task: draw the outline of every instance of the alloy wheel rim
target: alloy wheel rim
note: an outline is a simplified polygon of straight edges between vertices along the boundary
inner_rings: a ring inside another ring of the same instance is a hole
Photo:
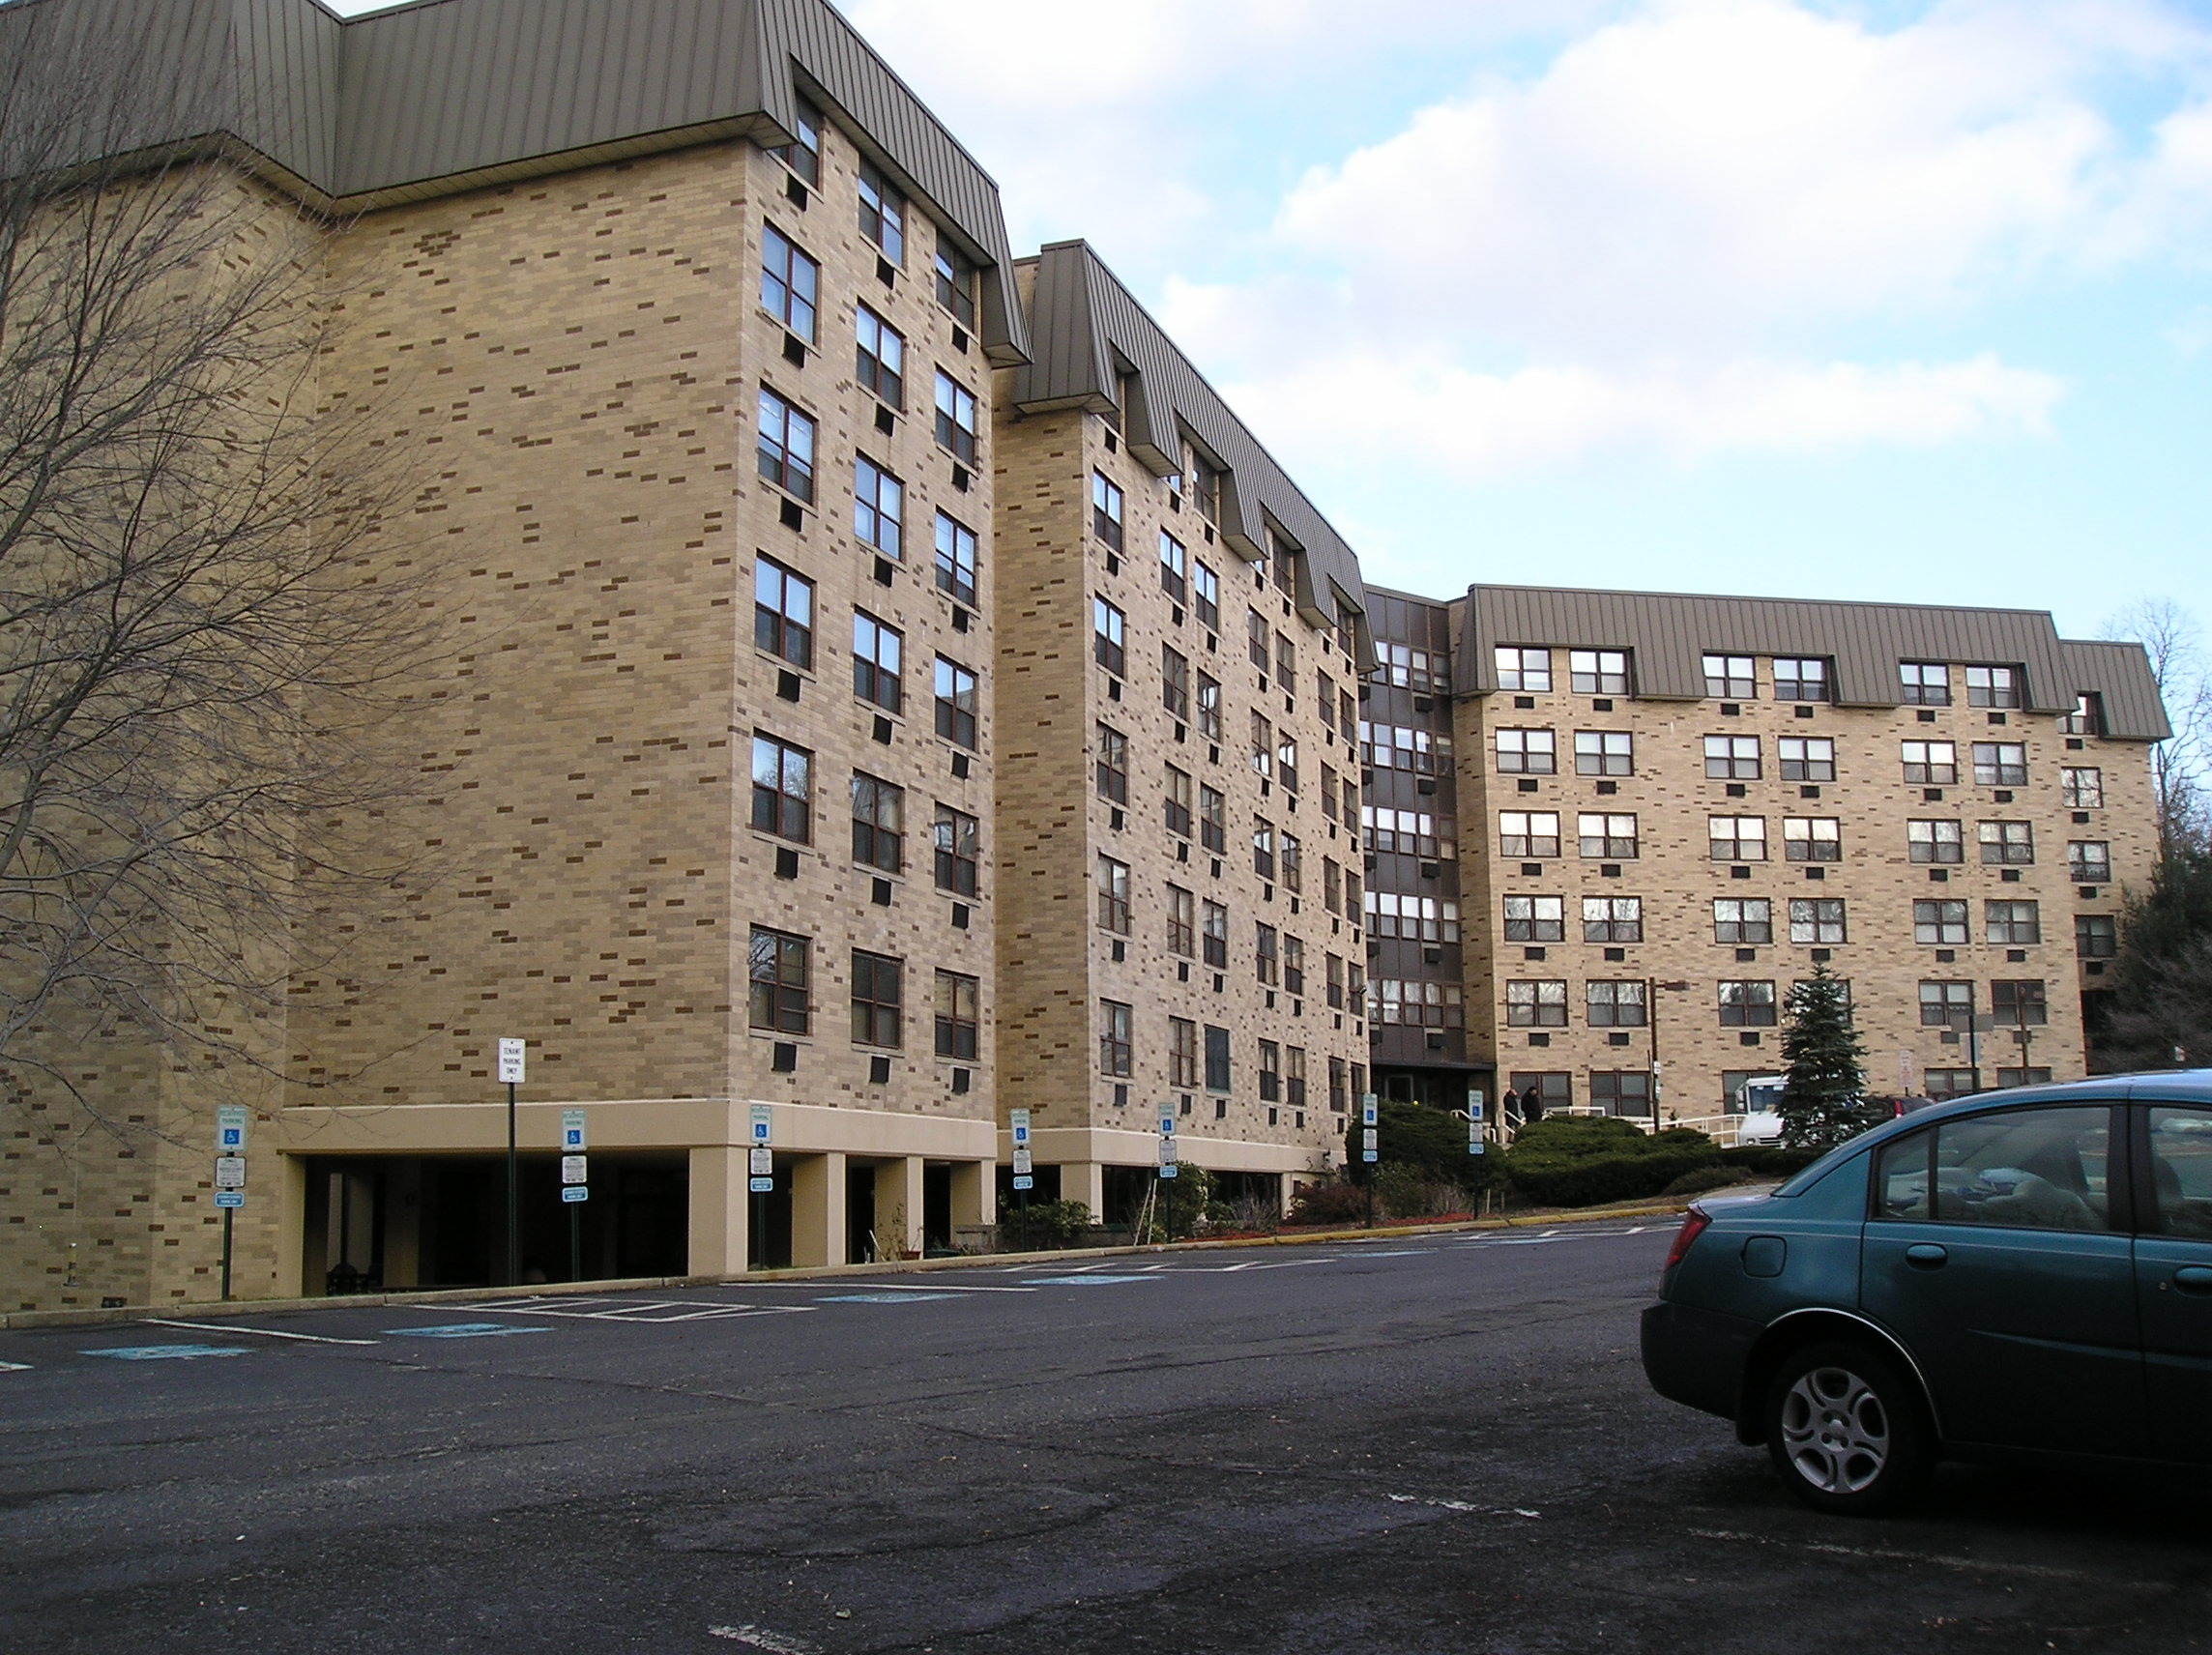
[[[1864,1379],[1847,1369],[1832,1366],[1810,1369],[1790,1387],[1782,1408],[1781,1432],[1788,1460],[1800,1476],[1821,1493],[1844,1495],[1861,1493],[1877,1480],[1890,1461],[1891,1445],[1890,1422],[1880,1398]]]

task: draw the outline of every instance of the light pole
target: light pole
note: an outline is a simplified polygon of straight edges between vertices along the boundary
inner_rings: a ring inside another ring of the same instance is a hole
[[[1662,991],[1674,993],[1687,992],[1690,987],[1688,980],[1661,981],[1647,977],[1645,981],[1650,1057],[1650,1131],[1655,1138],[1661,1130],[1660,1111],[1662,1088],[1657,1011],[1657,992]]]

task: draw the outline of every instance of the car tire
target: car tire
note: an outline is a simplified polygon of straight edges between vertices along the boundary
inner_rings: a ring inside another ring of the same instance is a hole
[[[1933,1438],[1916,1385],[1893,1357],[1865,1343],[1823,1340],[1790,1352],[1776,1372],[1765,1404],[1766,1441],[1776,1470],[1793,1495],[1817,1510],[1837,1515],[1872,1516],[1890,1509],[1918,1489],[1932,1462]]]

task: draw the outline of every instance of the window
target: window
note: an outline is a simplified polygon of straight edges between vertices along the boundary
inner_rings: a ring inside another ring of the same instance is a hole
[[[1316,674],[1318,703],[1324,740],[1328,737],[1334,725],[1337,687],[1333,680],[1324,671]]]
[[[1510,1028],[1562,1028],[1567,1025],[1565,980],[1541,979],[1537,980],[1509,980],[1506,985],[1507,1022]]]
[[[1841,861],[1840,818],[1786,818],[1784,822],[1785,853],[1787,861],[1808,863],[1835,863]]]
[[[1175,1089],[1195,1089],[1199,1080],[1197,1025],[1191,1020],[1170,1017],[1170,1086]]]
[[[1905,781],[1908,784],[1943,786],[1955,784],[1958,778],[1955,744],[1949,741],[1907,740],[1900,743]]]
[[[1381,1025],[1441,1029],[1465,1027],[1464,998],[1461,985],[1428,980],[1374,979],[1367,984],[1366,1008],[1369,1017]],[[1355,967],[1353,972],[1355,999],[1358,973]],[[1564,1011],[1563,987],[1561,983],[1560,1012]]]
[[[1355,829],[1357,826],[1359,806],[1359,791],[1352,776],[1348,774],[1343,781],[1341,821],[1348,829]]]
[[[1186,469],[1191,480],[1191,492],[1194,505],[1207,521],[1218,524],[1220,520],[1222,485],[1225,473],[1193,449],[1189,452],[1189,462]]]
[[[793,334],[810,344],[815,342],[819,266],[771,224],[764,228],[762,263],[761,305]]]
[[[1192,571],[1193,601],[1194,611],[1201,625],[1209,631],[1219,631],[1219,586],[1217,572],[1202,562],[1194,562]]]
[[[1168,944],[1172,953],[1184,957],[1193,957],[1196,953],[1196,898],[1190,890],[1170,884],[1168,889]]]
[[[1250,714],[1250,765],[1255,773],[1265,780],[1271,775],[1274,751],[1274,739],[1271,725],[1265,715],[1255,710]]]
[[[1836,779],[1833,740],[1828,739],[1781,738],[1778,742],[1781,778],[1786,781],[1812,782],[1828,782]]]
[[[1556,736],[1552,730],[1515,729],[1502,728],[1494,732],[1497,769],[1502,773],[1553,774],[1556,770]]]
[[[1917,985],[1921,1027],[1949,1028],[1971,1015],[1973,1008],[1973,985],[1967,981],[1923,980]]]
[[[1275,637],[1275,653],[1276,684],[1287,696],[1295,692],[1295,647],[1291,639],[1278,632]]]
[[[977,892],[979,820],[940,803],[937,808],[932,833],[934,859],[934,882],[937,887],[959,895],[974,896]]]
[[[1645,1070],[1607,1071],[1592,1070],[1589,1075],[1591,1107],[1600,1113],[1626,1118],[1650,1118],[1653,1114],[1650,1092],[1651,1075]]]
[[[1302,849],[1300,839],[1286,831],[1280,835],[1279,849],[1280,882],[1288,892],[1298,893],[1302,891]]]
[[[935,727],[937,735],[959,746],[975,750],[978,741],[978,682],[975,674],[969,668],[939,655],[935,663]]]
[[[1339,691],[1339,711],[1338,730],[1348,744],[1354,741],[1357,726],[1355,698],[1351,690],[1345,689]]]
[[[1982,865],[2026,865],[2034,862],[2032,825],[2027,822],[1985,821],[1977,825]]]
[[[805,938],[752,926],[749,939],[749,1024],[752,1029],[772,1032],[803,1035],[809,1033],[809,942]]]
[[[1270,667],[1269,629],[1266,620],[1257,609],[1247,609],[1247,648],[1248,659],[1259,671],[1264,682]]]
[[[1526,1122],[1541,1118],[1547,1111],[1568,1109],[1572,1102],[1571,1075],[1566,1072],[1512,1072],[1507,1089],[1509,1096],[1501,1099],[1501,1105],[1510,1108],[1516,1101],[1522,1118]]]
[[[1217,857],[1226,853],[1226,798],[1224,793],[1208,785],[1200,784],[1200,835],[1203,848]]]
[[[1095,662],[1117,677],[1126,676],[1125,643],[1126,616],[1117,606],[1100,596],[1093,596],[1093,653]]]
[[[2078,958],[2088,960],[2116,958],[2116,923],[2113,916],[2102,915],[2081,915],[2076,917],[2076,942]]]
[[[973,531],[940,510],[935,517],[935,582],[954,602],[972,607],[977,605],[977,538]]]
[[[764,387],[760,392],[758,403],[758,468],[761,478],[804,503],[811,504],[814,498],[813,464],[816,421]]]
[[[979,1023],[979,982],[976,977],[940,970],[936,973],[935,1047],[936,1056],[970,1060],[977,1057]]]
[[[1754,657],[1707,653],[1702,658],[1706,696],[1731,701],[1747,701],[1755,698],[1757,692]]]
[[[2031,901],[1985,901],[1986,940],[1991,944],[2018,945],[2040,944],[2039,903]]]
[[[1275,766],[1276,779],[1287,792],[1295,794],[1299,789],[1298,753],[1296,741],[1287,728],[1278,735],[1275,750]]]
[[[1977,1089],[1975,1072],[1968,1068],[1931,1068],[1924,1071],[1923,1084],[1928,1096],[1936,1102],[1959,1096],[1971,1095]]]
[[[1790,941],[1794,944],[1839,944],[1847,943],[1846,903],[1841,899],[1812,899],[1792,898],[1789,904]]]
[[[1773,942],[1772,906],[1770,899],[1715,899],[1712,903],[1714,939],[1716,944],[1740,945],[1769,944]]]
[[[804,183],[819,189],[821,168],[821,117],[814,107],[801,100],[795,103],[795,142],[769,151]]]
[[[905,343],[902,335],[867,305],[859,305],[856,313],[857,356],[857,381],[861,388],[894,410],[903,408],[903,363]]]
[[[1959,864],[1963,862],[1963,825],[1957,821],[1930,820],[1912,820],[1907,823],[1909,858],[1914,864]]]
[[[975,327],[977,267],[946,240],[946,233],[940,229],[933,260],[934,294],[937,304],[950,313],[955,323],[972,331]]]
[[[2026,785],[2027,775],[2024,743],[1980,743],[1971,744],[1975,785],[1989,787],[2018,787]]]
[[[2101,769],[2093,768],[2068,768],[2061,769],[2061,803],[2067,807],[2077,809],[2102,808]]]
[[[1100,1001],[1099,1067],[1102,1074],[1111,1077],[1128,1077],[1132,1071],[1132,1033],[1133,1010],[1130,1004],[1109,1001]]]
[[[1508,942],[1538,943],[1562,941],[1564,936],[1563,898],[1557,896],[1509,896],[1503,897],[1504,940]]]
[[[1188,659],[1171,646],[1162,645],[1162,689],[1163,705],[1173,718],[1179,722],[1188,721],[1190,710],[1190,668]]]
[[[1278,933],[1274,927],[1263,923],[1255,925],[1255,960],[1257,980],[1264,985],[1278,986],[1280,981],[1280,968]]]
[[[1643,942],[1642,901],[1634,897],[1584,897],[1582,901],[1583,939],[1586,943],[1635,944]]]
[[[1283,986],[1286,992],[1294,997],[1301,997],[1306,993],[1303,965],[1304,954],[1302,939],[1285,933],[1282,939]]]
[[[1760,742],[1758,737],[1706,736],[1703,740],[1704,772],[1708,778],[1744,780],[1759,779],[1761,772]]]
[[[1275,837],[1273,826],[1264,819],[1257,819],[1252,838],[1255,873],[1264,880],[1272,882],[1275,877]]]
[[[1829,699],[1827,663],[1824,659],[1777,657],[1772,661],[1774,697],[1777,701],[1824,702]]]
[[[1571,651],[1570,655],[1571,691],[1578,694],[1604,695],[1626,695],[1629,689],[1627,653],[1618,651]]]
[[[1347,1065],[1344,1060],[1332,1058],[1328,1060],[1329,1110],[1336,1114],[1346,1114],[1348,1105]]]
[[[858,222],[860,233],[879,248],[884,257],[895,266],[903,264],[905,202],[873,162],[863,159],[859,163],[858,186]]]
[[[934,434],[937,445],[947,450],[963,465],[973,466],[976,463],[977,444],[976,400],[970,391],[941,369],[935,374],[934,394]]]
[[[1555,812],[1501,812],[1499,818],[1500,857],[1509,859],[1556,857],[1560,855],[1559,816]]]
[[[1972,1117],[1892,1141],[1883,1147],[1876,1174],[1877,1219],[2013,1229],[2094,1232],[2110,1228],[2105,1170],[2116,1147],[2110,1143],[2111,1109],[2097,1105],[2019,1109]],[[1998,1070],[1999,1085],[2020,1085],[2032,1078],[2028,1070]]]
[[[1164,823],[1169,832],[1187,839],[1191,835],[1193,813],[1193,788],[1191,775],[1170,765],[1166,769]]]
[[[1530,649],[1515,647],[1499,647],[1495,650],[1494,658],[1499,690],[1544,693],[1552,689],[1551,652],[1547,649]]]
[[[856,770],[851,781],[852,853],[854,863],[897,875],[903,868],[903,790],[894,784]]]
[[[855,949],[852,955],[852,1040],[855,1045],[898,1048],[902,1043],[902,961]]]
[[[1908,705],[1931,706],[1949,706],[1951,701],[1947,667],[1942,663],[1900,662],[1900,676],[1903,701]]]
[[[1131,932],[1130,892],[1130,870],[1127,864],[1102,855],[1097,857],[1095,873],[1097,895],[1097,922],[1105,930],[1125,936]]]
[[[1127,742],[1122,733],[1101,723],[1095,727],[1095,787],[1098,797],[1117,804],[1127,804]]]
[[[2068,844],[2067,851],[2069,876],[2073,883],[2102,885],[2111,882],[2109,844],[2101,841],[2075,841]]]
[[[2048,1065],[2032,1065],[2023,1067],[1999,1065],[1994,1072],[1996,1088],[2000,1089],[2050,1084],[2053,1077],[2053,1070]]]
[[[1775,984],[1770,981],[1723,981],[1718,986],[1719,1020],[1722,1027],[1774,1027],[1777,1022]]]
[[[1645,983],[1641,980],[1590,980],[1586,985],[1586,1006],[1588,1025],[1592,1027],[1643,1027],[1646,1025]]]
[[[810,789],[811,753],[757,732],[752,740],[752,828],[802,844],[811,842]]]
[[[1458,944],[1461,939],[1459,908],[1455,900],[1394,893],[1369,891],[1366,898],[1366,917],[1372,936],[1431,944]],[[1557,904],[1559,899],[1535,899],[1540,903],[1547,900]]]
[[[1740,862],[1767,860],[1764,818],[1742,816],[1716,816],[1708,818],[1709,859]]]
[[[1626,732],[1577,731],[1574,736],[1575,770],[1579,775],[1624,776],[1633,773],[1633,736]]]
[[[1123,546],[1123,492],[1100,473],[1093,472],[1092,480],[1092,533],[1113,551],[1119,553]]]
[[[1333,915],[1341,912],[1340,888],[1341,885],[1339,866],[1333,858],[1324,858],[1324,900],[1326,911]]]
[[[1949,945],[1963,944],[1968,943],[1967,905],[1964,900],[1916,900],[1913,904],[1915,943],[1921,944]]]
[[[2039,980],[1998,980],[1992,983],[1992,1016],[1997,1024],[2016,1027],[2047,1025],[2049,1020],[2046,984]]]
[[[1197,713],[1196,722],[1200,735],[1212,743],[1220,741],[1223,734],[1221,684],[1210,676],[1202,671],[1198,674]]]
[[[1603,813],[1583,813],[1578,816],[1579,854],[1585,858],[1616,859],[1631,859],[1639,857],[1637,818],[1634,814]]]
[[[858,538],[892,560],[903,560],[903,483],[865,455],[856,455],[854,527]]]
[[[1284,1080],[1285,1101],[1293,1109],[1303,1109],[1307,1102],[1307,1054],[1304,1048],[1285,1047],[1284,1052]]]
[[[765,556],[757,559],[755,566],[756,609],[756,648],[802,670],[811,670],[812,662],[814,583]]]
[[[1162,530],[1159,538],[1159,576],[1162,589],[1176,603],[1183,603],[1187,591],[1187,552],[1182,543]]]
[[[1226,1093],[1232,1089],[1232,1077],[1229,1031],[1208,1025],[1205,1029],[1205,1084],[1208,1091]]]
[[[2084,692],[2078,695],[2073,711],[2059,719],[2059,729],[2062,734],[2079,737],[2101,737],[2105,734],[2102,696],[2093,692]]]
[[[1260,1101],[1269,1103],[1279,1102],[1281,1094],[1280,1050],[1276,1042],[1262,1038],[1257,1044],[1258,1054],[1258,1090]]]
[[[1453,818],[1384,807],[1365,807],[1361,813],[1363,844],[1366,850],[1447,860],[1456,859],[1456,823]]]
[[[1227,965],[1228,913],[1225,905],[1208,900],[1203,904],[1202,913],[1203,958],[1206,965],[1216,970],[1225,969]]]
[[[2022,706],[2020,669],[2009,666],[1966,666],[1965,673],[1969,707],[1994,709],[2016,709]]]
[[[901,669],[902,634],[865,611],[855,610],[853,647],[855,696],[895,714],[902,710]]]

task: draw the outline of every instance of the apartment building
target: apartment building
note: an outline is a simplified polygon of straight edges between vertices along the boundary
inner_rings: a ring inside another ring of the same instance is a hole
[[[1008,1106],[1032,1109],[1041,1193],[1079,1198],[1109,1217],[1132,1209],[1157,1164],[1160,1111],[1175,1117],[1180,1156],[1228,1194],[1287,1201],[1291,1176],[1315,1172],[1341,1144],[1349,1100],[1366,1089],[1354,689],[1366,662],[1361,578],[1352,552],[1090,247],[1070,241],[1016,267],[1033,335],[1032,362],[1000,372],[996,424],[999,572],[997,829],[1001,1091]]]
[[[1520,1119],[1565,1107],[1646,1119],[1703,1120],[1735,1106],[1745,1080],[1782,1067],[1779,1037],[1790,988],[1822,964],[1847,982],[1875,1093],[1945,1095],[2082,1073],[2124,890],[2146,881],[2156,857],[2148,749],[2168,731],[2140,648],[2062,640],[2046,613],[1478,586],[1449,604],[1375,593],[1378,663],[1361,746],[1370,773],[1371,1008],[1379,1087],[1411,1097],[1485,1086]],[[1421,817],[1458,828],[1457,868]],[[1414,854],[1405,852],[1406,803],[1383,795],[1412,784]]]

